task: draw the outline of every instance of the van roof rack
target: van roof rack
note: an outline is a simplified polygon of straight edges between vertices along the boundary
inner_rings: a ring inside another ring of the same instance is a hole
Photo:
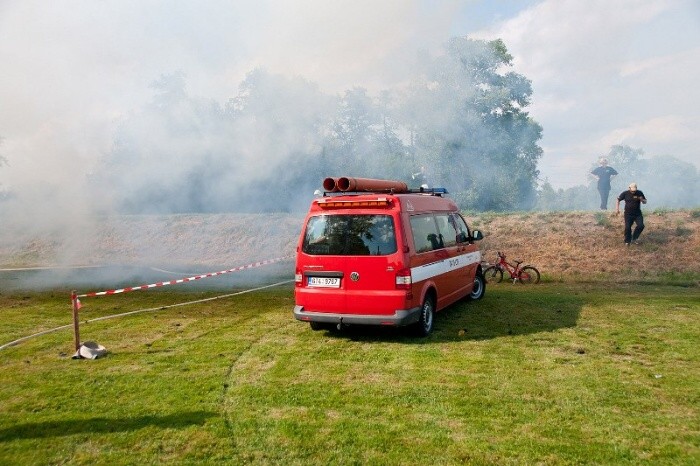
[[[345,194],[356,193],[379,193],[400,194],[404,193],[425,194],[429,194],[437,196],[441,196],[449,192],[444,188],[430,188],[425,185],[418,188],[413,188],[409,189],[407,184],[402,181],[347,177],[328,177],[323,180],[324,197],[332,193],[340,192]]]
[[[323,197],[344,195],[371,194],[375,193],[396,194],[429,194],[435,196],[441,197],[445,194],[449,194],[446,188],[439,187],[433,188],[428,188],[422,187],[420,188],[413,188],[406,191],[397,191],[391,188],[383,189],[360,190],[346,191],[323,191]]]

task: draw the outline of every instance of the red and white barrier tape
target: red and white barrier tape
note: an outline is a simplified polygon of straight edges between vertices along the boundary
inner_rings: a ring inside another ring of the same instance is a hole
[[[293,282],[295,280],[287,280],[272,284],[228,294],[175,304],[150,308],[142,309],[85,320],[83,323],[90,323],[120,317],[128,316],[139,313],[158,311],[194,304],[240,295],[257,291]],[[16,339],[10,342],[0,345],[0,350],[19,344],[21,342],[61,330],[71,328],[75,325],[73,324],[68,324],[46,330]]]
[[[204,278],[221,275],[238,271],[254,268],[279,262],[292,259],[290,257],[279,257],[281,258],[270,259],[249,264],[231,269],[218,272],[207,273],[186,278],[133,287],[96,292],[92,292],[75,296],[77,298],[102,296],[141,290],[194,281]]]

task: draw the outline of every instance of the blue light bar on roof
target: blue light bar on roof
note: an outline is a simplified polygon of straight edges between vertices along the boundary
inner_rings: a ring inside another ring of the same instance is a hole
[[[433,194],[440,195],[445,194],[449,194],[446,188],[432,188],[423,187],[419,188],[410,190],[411,193],[418,193]]]

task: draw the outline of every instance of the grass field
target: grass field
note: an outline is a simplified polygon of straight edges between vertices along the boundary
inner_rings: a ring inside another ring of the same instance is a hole
[[[315,332],[293,319],[291,285],[209,302],[142,313],[81,325],[82,339],[98,341],[111,352],[99,360],[72,360],[72,331],[50,333],[0,351],[0,464],[243,464],[700,464],[700,302],[698,288],[657,285],[548,283],[528,287],[506,284],[490,287],[482,302],[457,304],[437,316],[434,334],[422,340],[393,329],[352,329],[341,332]],[[70,322],[70,305],[67,292],[0,294],[0,343]],[[177,303],[215,295],[164,290],[83,300],[82,319]]]

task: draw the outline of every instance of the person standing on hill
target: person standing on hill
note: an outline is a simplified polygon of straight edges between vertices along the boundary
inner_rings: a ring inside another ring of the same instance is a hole
[[[611,188],[611,178],[617,175],[619,173],[613,168],[608,166],[608,160],[605,158],[600,158],[598,167],[591,172],[591,175],[597,178],[597,188],[601,198],[600,209],[603,210],[607,210],[608,199]]]
[[[619,215],[620,211],[620,202],[625,201],[624,218],[625,222],[624,239],[625,245],[629,246],[631,242],[638,244],[638,239],[644,228],[643,216],[641,209],[641,204],[646,204],[647,200],[642,191],[637,189],[637,185],[634,182],[629,185],[629,189],[623,192],[618,196],[616,206],[616,214]],[[631,227],[634,222],[636,226],[633,233]]]

